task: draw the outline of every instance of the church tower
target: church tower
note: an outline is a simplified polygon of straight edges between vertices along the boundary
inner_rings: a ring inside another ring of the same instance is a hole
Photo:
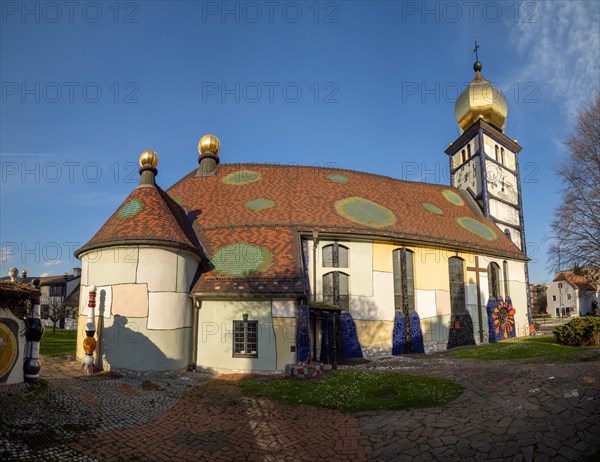
[[[525,239],[518,157],[521,148],[516,140],[512,140],[504,134],[508,109],[506,100],[502,92],[481,76],[482,65],[477,58],[474,65],[475,77],[455,102],[455,115],[461,134],[444,152],[449,156],[451,185],[466,191],[478,204],[483,215],[495,223],[499,228],[521,251],[525,252]],[[474,50],[477,54],[478,44]]]

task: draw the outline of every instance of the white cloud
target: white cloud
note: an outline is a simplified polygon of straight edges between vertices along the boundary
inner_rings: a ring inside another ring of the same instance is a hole
[[[48,275],[50,274],[45,272],[41,274],[40,277],[45,277],[50,276]]]
[[[52,266],[59,265],[59,264],[63,263],[63,261],[59,259],[57,260],[50,260],[43,262],[43,266]]]
[[[0,262],[3,263],[10,263],[14,254],[14,250],[5,246],[0,248]]]
[[[600,48],[600,3],[580,1],[537,1],[535,13],[528,22],[522,21],[512,30],[511,41],[515,46],[518,54],[525,58],[527,65],[521,70],[521,74],[516,81],[537,83],[543,93],[548,95],[559,104],[561,110],[569,114],[575,114],[588,102],[590,97],[598,87],[600,80],[600,62],[598,55]]]

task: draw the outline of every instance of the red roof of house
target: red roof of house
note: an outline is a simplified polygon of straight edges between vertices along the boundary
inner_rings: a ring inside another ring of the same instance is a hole
[[[577,275],[570,271],[558,273],[554,279],[554,281],[566,281],[572,286],[578,290],[583,291],[596,291],[596,288],[594,282],[584,275]]]

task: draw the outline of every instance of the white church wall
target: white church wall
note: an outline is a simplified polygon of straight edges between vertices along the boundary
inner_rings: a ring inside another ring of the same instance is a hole
[[[288,300],[272,300],[272,316],[275,318],[292,318],[296,316],[297,309],[296,306],[296,301],[292,299]]]
[[[96,289],[96,305],[95,312],[96,316],[102,315],[105,318],[109,318],[112,314],[112,286],[98,286]],[[79,311],[79,316],[88,316],[88,311],[89,293],[90,289],[89,286],[81,285],[80,288]]]
[[[106,370],[123,369],[145,371],[165,371],[185,368],[190,364],[191,344],[191,328],[163,330],[147,330],[147,318],[117,316],[104,320],[102,329],[97,332],[99,339],[96,353],[101,357],[97,361]],[[78,340],[85,335],[83,328],[80,323]]]
[[[190,327],[192,324],[191,299],[187,293],[167,292],[149,292],[148,313],[148,320],[147,325],[148,329],[162,330],[167,329],[177,329],[183,327]]]
[[[176,292],[190,292],[192,283],[199,265],[200,260],[197,256],[193,255],[188,252],[182,250],[177,253],[177,264],[176,287]]]
[[[513,225],[518,226],[520,222],[519,215],[517,209],[497,200],[491,198],[489,202],[490,208],[490,212],[494,218],[508,223]]]
[[[104,286],[114,284],[131,283],[135,283],[138,264],[138,247],[127,247],[123,246],[96,250],[86,254],[88,264],[87,269],[87,273],[88,285]]]
[[[417,289],[415,292],[415,300],[416,310],[420,318],[428,318],[436,316],[437,314],[436,291],[432,290],[421,290]]]
[[[214,301],[204,300],[202,304],[199,315],[197,366],[203,368],[241,372],[262,372],[275,371],[277,367],[276,341],[273,326],[271,301]],[[258,321],[259,332],[257,349],[258,357],[252,358],[233,357],[233,320],[243,320],[243,314],[248,314],[248,321]]]
[[[148,316],[148,290],[146,284],[120,284],[112,287],[113,291],[113,307],[112,314],[122,316],[144,318]]]
[[[281,371],[285,370],[286,365],[296,363],[296,325],[297,305],[296,300],[273,300],[271,305],[273,329],[275,337],[276,354],[277,364],[277,370]]]
[[[144,282],[148,284],[148,290],[152,292],[175,292],[177,288],[177,253],[171,250],[167,250],[160,248],[139,248],[139,261],[136,281]]]

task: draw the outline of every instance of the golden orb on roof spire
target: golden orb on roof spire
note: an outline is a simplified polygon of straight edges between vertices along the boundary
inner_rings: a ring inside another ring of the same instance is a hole
[[[486,122],[491,124],[502,131],[506,129],[506,123],[508,108],[506,99],[502,92],[490,82],[483,78],[481,74],[482,65],[478,60],[474,65],[475,77],[457,99],[454,108],[456,119],[462,133],[480,118]]]
[[[208,134],[203,136],[200,140],[198,144],[198,150],[201,156],[206,153],[211,153],[215,155],[218,155],[220,148],[220,142],[216,135]]]
[[[155,151],[151,150],[146,150],[141,153],[141,154],[139,158],[139,163],[141,167],[145,167],[149,166],[154,168],[157,166],[158,162],[158,155]]]

